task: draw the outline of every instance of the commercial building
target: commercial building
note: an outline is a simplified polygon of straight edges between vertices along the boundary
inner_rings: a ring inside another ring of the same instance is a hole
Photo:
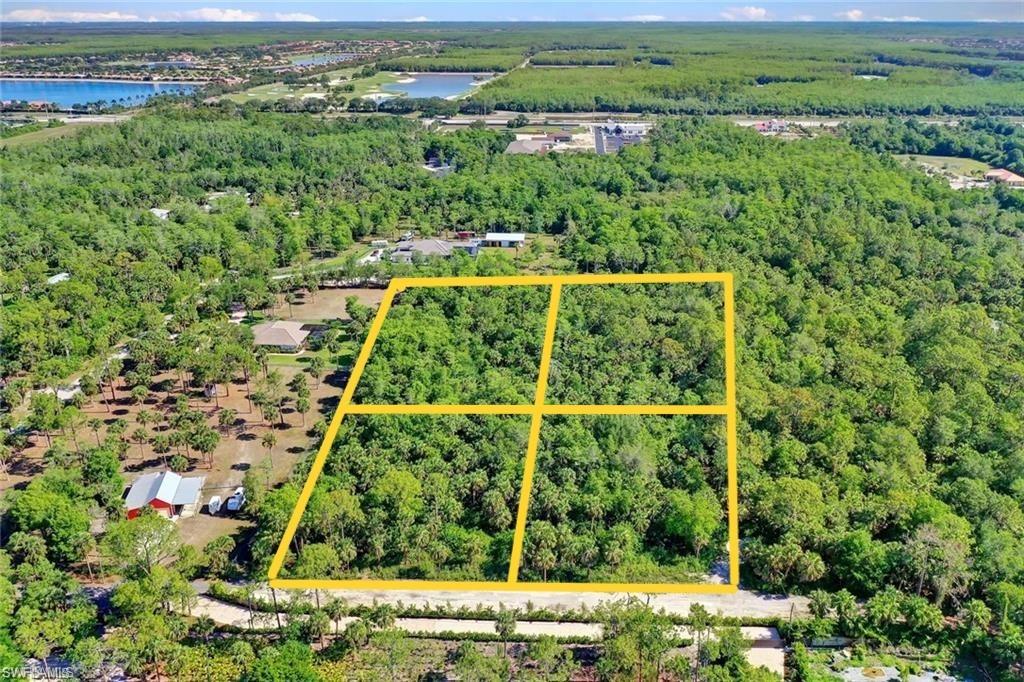
[[[609,154],[616,153],[624,147],[643,141],[651,127],[650,123],[642,122],[626,123],[609,121],[608,123],[594,126],[595,148],[598,154]]]

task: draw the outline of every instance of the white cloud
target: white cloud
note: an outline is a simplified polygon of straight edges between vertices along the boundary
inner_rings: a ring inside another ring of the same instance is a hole
[[[737,8],[730,8],[722,12],[721,16],[730,21],[760,21],[768,18],[768,11],[764,8],[752,6],[746,6]]]
[[[291,22],[320,22],[319,18],[311,14],[298,12],[292,13],[274,13],[274,21]]]
[[[666,17],[662,15],[650,14],[643,14],[639,15],[634,15],[623,17],[622,20],[629,22],[658,22],[665,21]]]
[[[864,15],[863,11],[859,9],[852,9],[850,10],[836,13],[835,17],[849,21],[859,21],[863,19]]]
[[[63,11],[40,9],[22,9],[9,12],[0,17],[3,21],[18,22],[69,22],[73,23],[90,22],[140,21],[140,16],[116,11],[102,12],[76,11]]]
[[[800,14],[793,17],[792,18],[793,21],[802,22],[811,22],[815,20],[815,16],[808,14]]]
[[[174,18],[190,21],[211,22],[247,22],[258,21],[261,17],[260,12],[254,12],[237,9],[221,8],[201,8],[199,9],[173,13]]]
[[[428,22],[429,18],[425,16],[420,15],[415,17],[407,18],[402,21],[409,23],[419,23]]]
[[[884,22],[918,22],[923,20],[919,17],[915,16],[909,16],[905,15],[898,17],[888,17],[880,16],[872,17],[876,20]]]

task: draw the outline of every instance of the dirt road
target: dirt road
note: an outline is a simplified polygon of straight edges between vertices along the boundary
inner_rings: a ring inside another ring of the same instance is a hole
[[[535,609],[547,608],[556,611],[595,607],[601,603],[630,596],[626,593],[518,593],[473,591],[441,592],[348,590],[321,590],[321,597],[337,597],[353,605],[371,605],[375,603],[400,603],[406,606],[446,605],[452,608],[503,605],[510,608],[526,608],[528,603]],[[805,597],[772,595],[741,589],[737,594],[721,595],[634,594],[656,609],[664,609],[668,614],[686,616],[692,604],[700,603],[713,613],[728,617],[766,618],[771,617],[786,618],[808,614],[808,601]],[[277,590],[278,600],[287,599],[287,590]],[[269,589],[260,589],[260,597],[270,600]]]
[[[461,634],[495,634],[495,621],[479,619],[427,618],[397,618],[394,626],[409,633],[432,634],[456,633]],[[741,632],[753,644],[746,657],[753,665],[764,666],[779,675],[784,675],[784,644],[775,628],[765,627],[742,627]],[[596,623],[528,621],[518,621],[514,632],[521,636],[583,637],[597,639],[601,636],[601,625]],[[195,616],[207,616],[218,624],[246,628],[250,626],[250,612],[244,608],[200,596],[192,612]],[[276,626],[276,615],[269,613],[256,613],[252,625],[263,628]],[[677,626],[676,633],[679,637],[692,639],[692,634],[686,626]],[[337,621],[338,628],[342,629],[357,619],[345,616]],[[288,618],[285,614],[281,614],[282,623],[286,623]]]

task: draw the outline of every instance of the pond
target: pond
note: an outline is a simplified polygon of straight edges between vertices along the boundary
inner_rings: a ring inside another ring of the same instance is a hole
[[[415,73],[407,75],[397,82],[384,84],[380,88],[385,92],[404,95],[414,98],[453,98],[468,93],[477,82],[481,83],[492,74],[470,73]]]
[[[198,86],[192,83],[123,81],[72,79],[0,79],[0,100],[27,101],[46,101],[66,109],[76,104],[83,105],[100,101],[128,105],[139,105],[155,95],[164,94],[185,94],[193,92]]]

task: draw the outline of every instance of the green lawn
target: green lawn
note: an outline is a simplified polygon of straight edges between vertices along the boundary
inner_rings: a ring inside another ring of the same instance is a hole
[[[226,98],[237,103],[243,103],[249,101],[269,101],[287,98],[301,99],[303,95],[324,95],[327,91],[318,83],[286,86],[282,81],[251,88],[247,90],[227,95]],[[377,73],[370,77],[343,81],[346,84],[351,83],[354,87],[354,91],[342,93],[348,100],[381,91],[381,85],[396,82],[400,79],[399,73],[386,71]],[[333,82],[341,76],[349,78],[356,72],[357,68],[348,68],[324,73]]]
[[[372,247],[365,243],[360,242],[351,245],[335,256],[328,258],[311,260],[301,266],[288,266],[274,269],[274,275],[292,274],[304,270],[314,272],[331,269],[339,266],[345,263],[347,259],[353,256],[361,257],[373,251]]]
[[[981,176],[992,168],[988,164],[971,159],[957,157],[926,155],[895,155],[900,161],[910,162],[963,176]]]
[[[308,349],[299,354],[272,353],[268,354],[268,365],[275,366],[307,367],[314,356],[320,356],[326,363],[330,360],[329,353],[324,349],[312,351]]]
[[[31,144],[64,137],[72,136],[77,134],[86,128],[98,125],[104,125],[101,123],[79,123],[50,128],[43,128],[39,130],[8,138],[0,139],[0,148],[11,148],[27,144]]]

